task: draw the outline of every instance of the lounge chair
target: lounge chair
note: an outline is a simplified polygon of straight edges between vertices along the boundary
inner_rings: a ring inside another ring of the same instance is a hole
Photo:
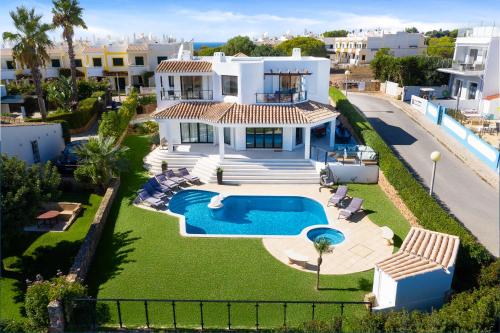
[[[175,182],[180,185],[187,182],[187,180],[183,178],[176,176],[172,169],[170,169],[166,171],[165,174],[168,179]]]
[[[348,189],[348,187],[344,185],[340,185],[337,189],[335,193],[329,200],[327,204],[327,206],[331,205],[338,206],[342,200],[346,197]]]
[[[349,219],[352,215],[360,210],[363,203],[363,199],[357,198],[353,198],[347,207],[339,211],[338,220],[342,217],[346,219]]]
[[[151,177],[148,181],[148,182],[156,191],[165,193],[173,191],[171,187],[160,183],[155,177]]]
[[[176,182],[167,178],[165,174],[157,174],[156,176],[155,174],[155,179],[161,184],[169,187],[173,189],[174,188],[178,187],[179,184]]]
[[[166,199],[168,196],[164,193],[155,189],[150,183],[145,183],[142,188],[142,190],[144,190],[152,197],[159,199]]]
[[[289,249],[290,250],[285,251],[285,253],[288,258],[290,264],[297,264],[303,267],[306,267],[307,263],[309,260],[309,258],[308,257],[298,253],[293,250]]]
[[[187,169],[188,168],[179,168],[178,171],[181,177],[193,184],[195,183],[199,183],[200,181],[199,177],[191,175]]]
[[[138,196],[137,198],[140,202],[157,209],[165,206],[165,202],[163,200],[150,196],[148,192],[145,190],[141,190],[138,192]]]

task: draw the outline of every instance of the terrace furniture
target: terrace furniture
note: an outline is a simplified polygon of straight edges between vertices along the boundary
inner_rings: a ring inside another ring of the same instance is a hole
[[[393,243],[394,232],[388,227],[386,226],[384,226],[380,228],[382,233],[382,237],[387,240],[387,244],[390,245],[394,244]]]
[[[148,182],[156,191],[165,193],[170,192],[172,191],[171,187],[168,186],[160,183],[155,177],[151,177],[148,181]]]
[[[155,176],[156,180],[161,184],[167,186],[171,188],[175,188],[178,187],[179,184],[176,182],[172,180],[167,178],[165,174],[158,174],[156,175]]]
[[[144,190],[151,196],[158,199],[163,199],[167,198],[167,195],[164,193],[155,189],[150,183],[145,183],[142,188],[142,190]]]
[[[188,168],[181,168],[177,170],[182,178],[183,178],[192,184],[196,183],[200,183],[200,181],[199,177],[191,175],[187,169]]]
[[[138,196],[137,198],[140,202],[152,207],[158,209],[165,206],[165,202],[163,200],[150,196],[148,192],[145,190],[141,190],[138,192]]]
[[[187,181],[186,179],[176,176],[172,169],[170,169],[166,171],[165,174],[168,179],[173,181],[180,185],[186,183]]]
[[[347,207],[339,211],[338,219],[343,218],[348,219],[354,214],[360,210],[363,203],[363,199],[359,198],[353,198]]]
[[[60,214],[60,212],[55,210],[49,210],[37,216],[37,226],[40,227],[40,225],[46,224],[50,226],[51,225],[55,222],[56,223],[58,222],[58,218]]]
[[[333,205],[334,206],[338,206],[342,200],[346,197],[348,189],[348,187],[344,185],[340,185],[335,193],[329,200],[327,204],[327,206]]]
[[[305,268],[309,259],[308,257],[298,253],[293,250],[289,249],[290,250],[286,250],[285,253],[288,258],[289,262],[289,264],[296,264],[301,266]]]

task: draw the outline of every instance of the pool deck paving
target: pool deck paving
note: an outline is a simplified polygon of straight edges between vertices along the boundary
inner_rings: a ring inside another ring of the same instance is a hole
[[[333,275],[349,274],[373,269],[376,263],[388,257],[393,253],[394,247],[388,244],[387,240],[383,238],[381,229],[362,212],[357,213],[350,221],[343,219],[338,219],[339,208],[326,205],[333,192],[328,189],[324,188],[319,191],[319,185],[311,184],[281,184],[277,185],[257,184],[221,185],[209,183],[191,187],[193,189],[197,189],[217,192],[226,195],[272,195],[303,196],[317,201],[324,206],[329,226],[342,232],[346,238],[343,242],[335,246],[332,252],[323,255],[323,261],[320,274]],[[287,266],[306,272],[316,273],[318,255],[312,242],[306,236],[306,231],[311,228],[306,228],[300,235],[296,236],[279,237],[267,236],[262,237],[263,245],[271,255]],[[308,259],[306,265],[290,264],[286,253],[290,250]]]

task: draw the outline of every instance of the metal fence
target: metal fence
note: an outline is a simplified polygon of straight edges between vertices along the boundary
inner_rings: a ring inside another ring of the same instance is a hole
[[[73,300],[73,318],[70,326],[74,329],[84,329],[88,331],[97,331],[101,329],[114,327],[125,328],[172,329],[225,329],[229,330],[238,329],[252,329],[256,330],[294,327],[310,320],[336,320],[341,326],[345,317],[354,313],[359,314],[371,313],[371,302],[329,301],[281,301],[259,300],[196,300],[158,299],[78,298]]]

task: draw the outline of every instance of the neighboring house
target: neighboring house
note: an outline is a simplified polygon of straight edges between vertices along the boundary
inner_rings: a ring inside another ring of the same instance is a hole
[[[441,68],[437,71],[450,74],[449,84],[451,97],[458,100],[458,109],[474,109],[485,115],[491,115],[496,119],[500,118],[500,113],[498,109],[500,106],[500,82],[499,78],[500,72],[500,27],[476,27],[459,30],[456,42],[452,66],[451,68]]]
[[[419,228],[412,227],[402,244],[399,250],[390,257],[376,264],[374,274],[373,293],[376,298],[375,310],[394,309],[404,308],[408,310],[417,309],[429,309],[441,306],[450,292],[460,240],[457,236],[440,233]]]
[[[335,141],[335,122],[338,114],[329,103],[329,74],[330,60],[323,58],[301,56],[301,49],[294,49],[292,56],[280,57],[267,57],[227,56],[222,52],[214,53],[214,57],[192,58],[189,51],[180,52],[178,59],[164,60],[157,66],[155,74],[158,111],[152,116],[159,123],[160,137],[167,139],[169,151],[174,152],[174,145],[186,145],[195,146],[200,143],[209,143],[217,146],[220,160],[224,159],[225,149],[236,151],[254,150],[272,152],[279,156],[281,151],[300,151],[300,158],[309,159],[311,148],[311,132],[317,126],[327,127],[328,136],[327,145],[333,148]]]
[[[54,159],[61,154],[65,146],[62,131],[61,124],[57,123],[41,123],[21,122],[19,123],[4,123],[0,124],[1,137],[0,144],[1,153],[10,156],[15,156],[29,164],[44,162]]]
[[[362,31],[349,33],[347,37],[323,37],[322,39],[330,56],[331,62],[342,64],[366,64],[371,62],[377,51],[383,48],[388,48],[390,54],[396,57],[400,57],[414,55],[420,55],[425,53],[426,47],[424,43],[425,39],[424,35],[420,33],[410,33],[404,32],[388,33],[378,30],[372,31]]]

